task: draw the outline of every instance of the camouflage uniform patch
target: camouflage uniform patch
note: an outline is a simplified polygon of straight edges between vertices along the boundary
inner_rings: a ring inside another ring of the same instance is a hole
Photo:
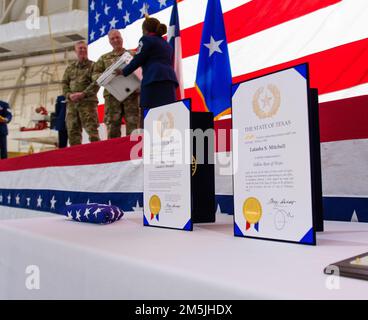
[[[98,124],[97,103],[93,102],[88,103],[85,102],[81,103],[68,103],[66,118],[66,123],[69,139],[70,146],[82,144],[82,128],[84,128],[87,133],[89,137],[90,142],[100,141],[98,130],[99,122]]]
[[[122,119],[125,115],[126,125],[126,134],[129,135],[138,127],[138,117],[139,108],[137,107],[139,102],[139,93],[135,92],[122,102],[120,102],[111,95],[105,96],[105,109],[104,122],[106,125],[109,139],[121,137],[121,129]]]

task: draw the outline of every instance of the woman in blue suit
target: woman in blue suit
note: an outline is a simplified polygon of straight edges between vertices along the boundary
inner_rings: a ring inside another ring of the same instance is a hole
[[[143,108],[152,108],[171,103],[176,102],[176,90],[178,83],[173,66],[173,48],[161,37],[167,33],[167,27],[158,20],[154,18],[147,17],[142,26],[143,36],[140,40],[137,52],[132,61],[124,68],[122,72],[124,76],[128,76],[138,68],[142,67],[143,73],[143,77],[141,85],[140,106]]]

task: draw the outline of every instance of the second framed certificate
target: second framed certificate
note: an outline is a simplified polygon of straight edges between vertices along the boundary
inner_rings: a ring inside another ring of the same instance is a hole
[[[145,133],[144,138],[144,225],[148,226],[193,231],[193,223],[204,223],[215,222],[214,153],[213,148],[208,148],[215,144],[207,141],[213,141],[213,113],[191,113],[190,100],[183,100],[168,105],[146,110],[144,124]],[[194,134],[199,132],[204,134]]]
[[[313,126],[310,126],[308,64],[303,64],[298,66],[277,72],[241,83],[233,86],[233,106],[234,198],[234,205],[235,213],[234,218],[235,236],[291,242],[312,245],[316,245],[313,205],[315,194],[312,189],[314,185],[313,180],[311,149],[311,141]]]

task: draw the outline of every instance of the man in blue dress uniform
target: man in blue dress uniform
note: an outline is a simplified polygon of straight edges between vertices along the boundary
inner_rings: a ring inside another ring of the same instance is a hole
[[[7,157],[7,141],[8,129],[7,125],[12,119],[12,114],[10,110],[9,104],[5,102],[0,100],[0,143],[1,159],[6,159]]]
[[[60,149],[63,148],[67,148],[68,136],[66,125],[66,100],[65,96],[60,95],[62,96],[58,96],[56,102],[55,107],[56,119],[55,128],[58,132],[58,146]]]

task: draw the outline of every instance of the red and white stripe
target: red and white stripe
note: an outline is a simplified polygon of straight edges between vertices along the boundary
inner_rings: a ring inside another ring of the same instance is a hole
[[[0,162],[0,189],[37,190],[57,190],[77,192],[126,193],[140,193],[143,189],[143,162],[141,153],[135,154],[131,152],[136,145],[139,150],[142,139],[137,136],[132,141],[128,138],[116,139],[47,152],[34,154],[29,156],[11,159]]]

